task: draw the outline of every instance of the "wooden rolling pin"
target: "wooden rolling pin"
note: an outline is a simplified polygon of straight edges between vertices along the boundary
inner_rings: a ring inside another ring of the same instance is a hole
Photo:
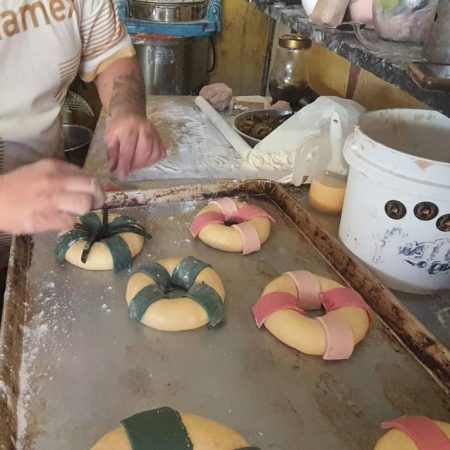
[[[251,149],[251,147],[230,125],[203,97],[199,96],[194,100],[196,104],[205,115],[230,144],[239,154],[242,158],[247,159],[247,156]]]

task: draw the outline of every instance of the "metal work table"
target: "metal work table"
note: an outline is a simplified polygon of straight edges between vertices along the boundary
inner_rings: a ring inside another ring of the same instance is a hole
[[[271,181],[241,181],[216,181],[124,192],[111,192],[108,196],[108,206],[137,218],[154,236],[134,260],[134,268],[170,255],[193,255],[213,265],[223,280],[226,292],[224,325],[213,330],[206,328],[184,333],[163,333],[128,320],[124,295],[131,270],[115,274],[110,271],[88,272],[68,264],[59,264],[54,257],[55,233],[16,239],[13,249],[14,261],[11,266],[0,351],[0,426],[0,448],[7,450],[79,450],[88,448],[124,418],[139,411],[164,405],[213,419],[232,427],[261,449],[284,450],[367,450],[372,449],[382,433],[378,424],[391,418],[419,413],[450,421],[448,352],[371,273],[361,265],[279,185]],[[369,332],[350,360],[329,362],[294,351],[254,325],[251,309],[263,286],[279,274],[292,268],[301,268],[352,286],[361,293],[376,313],[369,325]],[[190,237],[189,228],[193,216],[209,197],[235,196],[261,206],[276,220],[276,230],[258,254],[245,256],[217,251]]]
[[[171,162],[174,166],[179,163],[170,179],[162,175],[163,172],[157,170],[142,171],[123,184],[112,178],[106,170],[106,149],[103,141],[103,137],[106,125],[106,118],[103,113],[99,120],[85,167],[91,173],[100,178],[101,182],[105,185],[111,184],[121,188],[132,189],[137,188],[141,189],[191,183],[220,178],[226,179],[247,178],[265,178],[269,174],[240,171],[236,165],[240,159],[230,155],[231,166],[227,172],[218,171],[216,176],[203,169],[202,176],[196,176],[193,170],[188,180],[184,175],[189,172],[183,164],[191,164],[193,160],[188,161],[179,154],[173,158]],[[450,291],[431,295],[417,295],[399,292],[394,292],[398,299],[446,346],[450,348]],[[309,208],[307,200],[308,189],[305,187],[299,188],[288,186],[289,192],[310,212],[314,215],[326,231],[337,237],[339,222],[339,217],[325,215],[317,213]],[[171,142],[175,134],[171,132],[167,121],[169,116],[165,118],[159,115],[157,110],[153,115],[161,120],[159,127],[162,133],[163,140]],[[218,151],[224,154],[228,152],[235,152],[221,136],[216,138],[213,146],[208,146],[211,152]],[[194,105],[194,97],[165,97],[167,102],[181,103]],[[155,108],[155,104],[164,104],[163,97],[152,97],[148,99],[149,108]],[[201,139],[208,139],[216,133],[212,124],[204,123],[208,133]],[[189,126],[187,127],[193,134],[193,148],[199,145],[195,136],[196,130]]]
[[[132,175],[122,186],[105,171],[104,120],[100,120],[86,168],[99,177],[109,191],[108,204],[128,215],[128,210],[156,237],[136,259],[135,266],[173,254],[196,256],[218,268],[227,287],[227,324],[213,332],[207,328],[194,333],[164,335],[126,320],[124,293],[130,271],[117,274],[110,272],[83,272],[68,264],[59,264],[54,257],[55,232],[33,237],[21,237],[14,241],[0,349],[0,433],[0,449],[85,449],[122,419],[140,410],[167,404],[179,409],[193,411],[240,430],[255,445],[276,450],[306,449],[371,449],[380,435],[379,424],[387,418],[416,414],[418,405],[422,414],[449,420],[448,390],[450,386],[448,366],[448,345],[446,297],[427,299],[390,292],[331,235],[336,235],[338,219],[310,213],[306,200],[307,190],[287,187],[291,195],[273,181],[223,181],[210,170],[230,167],[229,176],[248,169],[228,147],[218,145],[216,134],[194,109],[178,115],[170,111],[161,120],[157,109],[151,115],[161,121],[160,128],[172,151],[160,165]],[[363,347],[356,352],[352,361],[333,364],[295,352],[255,328],[250,310],[265,283],[294,266],[343,282],[359,291],[376,313]],[[219,252],[191,239],[189,228],[193,215],[211,196],[236,196],[261,205],[277,220],[277,230],[265,244],[263,251],[247,257]],[[192,129],[203,132],[210,129],[201,139]],[[175,99],[158,99],[163,104]]]

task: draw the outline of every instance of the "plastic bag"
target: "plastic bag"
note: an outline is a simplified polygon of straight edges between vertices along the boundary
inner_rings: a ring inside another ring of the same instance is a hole
[[[259,169],[278,170],[293,170],[297,151],[302,147],[303,143],[312,136],[320,134],[323,128],[329,126],[331,117],[334,111],[338,112],[341,118],[344,138],[353,131],[355,125],[361,113],[365,111],[364,107],[354,101],[332,96],[322,96],[312,103],[304,107],[273,131],[250,151],[247,157],[248,162],[254,167]]]
[[[330,27],[335,27],[342,23],[346,10],[349,4],[349,0],[318,0],[318,1],[310,17],[310,21],[318,25],[324,25]]]
[[[378,35],[384,39],[398,41],[410,41],[420,43],[424,41],[432,24],[437,6],[439,0],[410,0],[406,1],[396,0],[374,0],[374,19],[375,29]]]

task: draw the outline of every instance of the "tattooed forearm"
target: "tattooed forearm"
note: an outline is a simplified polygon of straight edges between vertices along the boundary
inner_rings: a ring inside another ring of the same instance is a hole
[[[109,106],[109,113],[113,115],[118,112],[136,112],[145,114],[146,101],[144,81],[139,70],[133,69],[127,74],[120,76],[114,79],[111,100]]]
[[[99,75],[96,81],[97,86],[103,105],[111,116],[115,116],[132,113],[145,115],[146,107],[146,98],[144,81],[141,70],[135,58],[123,58],[112,65]]]

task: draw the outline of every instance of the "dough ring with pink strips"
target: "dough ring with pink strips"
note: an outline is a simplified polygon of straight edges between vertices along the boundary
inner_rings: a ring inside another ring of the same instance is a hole
[[[268,213],[258,206],[250,205],[244,202],[237,202],[230,198],[221,198],[210,202],[209,204],[198,212],[191,226],[190,230],[193,237],[197,237],[206,244],[216,249],[229,252],[241,252],[246,255],[259,251],[262,244],[266,242],[270,234],[271,228],[271,223],[275,221]]]
[[[389,430],[376,444],[375,450],[450,450],[450,424],[442,421],[434,420],[424,416],[403,416],[394,420],[382,423],[382,428]]]
[[[332,280],[319,276],[307,271],[295,271],[285,273],[268,284],[263,291],[262,295],[253,308],[253,312],[256,323],[259,328],[264,325],[274,336],[287,345],[305,354],[321,356],[326,360],[340,360],[350,358],[356,345],[363,340],[369,330],[370,316],[370,309],[360,294],[354,290],[347,288]],[[306,311],[319,310],[323,307],[326,314],[313,318],[306,315]]]

